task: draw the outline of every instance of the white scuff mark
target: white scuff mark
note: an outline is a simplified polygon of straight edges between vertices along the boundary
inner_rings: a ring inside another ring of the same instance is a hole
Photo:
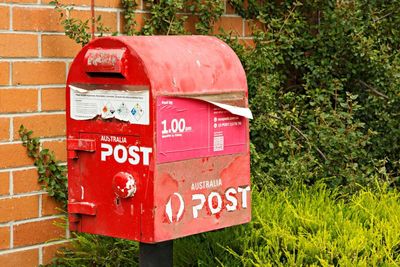
[[[196,63],[198,67],[201,67],[201,62],[198,60],[196,60]]]
[[[85,199],[84,198],[84,188],[85,187],[81,186],[81,200]]]
[[[128,194],[128,196],[133,196],[136,192],[136,186],[134,178],[131,176],[126,183],[125,188],[127,190]],[[124,193],[124,188],[123,191]]]

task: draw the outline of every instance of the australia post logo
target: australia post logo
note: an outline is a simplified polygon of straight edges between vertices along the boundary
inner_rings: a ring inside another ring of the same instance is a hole
[[[165,206],[165,213],[169,223],[175,223],[181,221],[184,212],[189,212],[190,219],[196,219],[204,216],[217,214],[225,210],[229,212],[234,212],[240,209],[246,209],[248,206],[250,187],[248,184],[247,186],[231,187],[227,188],[223,194],[217,191],[213,191],[205,194],[201,193],[193,193],[190,198],[185,201],[183,197],[180,193],[176,192],[171,195],[170,196]],[[176,205],[171,205],[173,201]]]
[[[102,136],[101,139],[101,154],[100,152],[101,161],[105,161],[114,160],[118,163],[122,164],[127,162],[132,165],[136,165],[141,164],[147,166],[149,165],[150,157],[151,152],[152,154],[152,148],[148,147],[129,145],[127,143],[126,137],[106,136]]]

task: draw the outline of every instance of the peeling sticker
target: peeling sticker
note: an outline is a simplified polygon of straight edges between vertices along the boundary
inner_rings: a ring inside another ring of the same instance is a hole
[[[248,108],[239,107],[216,102],[210,101],[206,101],[212,104],[228,111],[233,114],[244,117],[248,119],[253,119],[252,113],[250,109]]]
[[[141,91],[104,90],[101,89],[87,90],[70,85],[70,99],[71,97],[70,114],[71,118],[77,120],[89,120],[99,116],[104,119],[108,119],[115,118],[119,120],[129,122],[132,124],[149,125],[149,90]]]

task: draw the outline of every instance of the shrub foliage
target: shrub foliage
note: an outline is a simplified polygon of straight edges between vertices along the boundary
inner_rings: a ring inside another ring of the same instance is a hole
[[[251,138],[253,145],[253,170],[256,178],[255,182],[261,186],[267,182],[282,185],[290,185],[294,180],[312,184],[319,180],[323,180],[332,187],[340,185],[352,190],[359,184],[365,185],[378,178],[396,184],[399,180],[400,130],[400,99],[399,52],[400,40],[396,24],[400,23],[399,1],[282,1],[259,5],[257,1],[249,1],[249,6],[244,8],[240,0],[232,0],[240,14],[259,23],[260,30],[255,34],[255,49],[244,50],[236,45],[247,73],[249,87],[250,103],[255,118],[251,126]]]

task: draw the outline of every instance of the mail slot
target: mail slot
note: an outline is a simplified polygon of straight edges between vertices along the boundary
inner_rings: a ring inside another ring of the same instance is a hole
[[[136,37],[107,37],[95,39],[82,49],[71,64],[66,89],[67,112],[68,198],[69,226],[71,230],[134,240],[146,243],[154,243],[249,222],[251,218],[251,199],[248,119],[252,117],[248,105],[246,76],[238,58],[228,45],[216,38],[204,36],[140,36]]]

